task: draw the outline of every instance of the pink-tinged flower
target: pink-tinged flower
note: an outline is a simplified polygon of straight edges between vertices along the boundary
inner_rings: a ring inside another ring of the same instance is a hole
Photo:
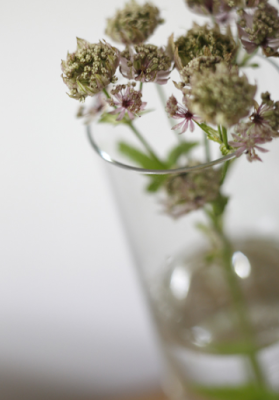
[[[131,80],[131,79],[142,82],[154,82],[161,85],[166,84],[168,80],[168,77],[171,71],[171,59],[163,49],[150,44],[134,45],[135,52],[134,54],[131,48],[126,48],[126,50],[121,53],[120,62],[120,71],[124,77]]]
[[[259,136],[253,132],[253,124],[249,123],[244,123],[238,125],[236,129],[237,133],[232,135],[234,140],[229,142],[230,146],[237,149],[235,153],[237,157],[241,156],[244,152],[247,156],[247,160],[251,162],[257,160],[262,161],[260,157],[257,155],[256,150],[263,152],[269,151],[258,145],[263,144],[273,139],[269,138],[266,138]]]
[[[238,33],[244,48],[249,53],[255,51],[258,47],[262,48],[264,53],[267,57],[274,56],[278,57],[279,53],[278,51],[279,47],[279,17],[277,9],[264,1],[265,2],[255,2],[256,7],[249,9],[247,13],[241,8],[238,12],[241,18],[238,22]]]
[[[110,92],[114,97],[106,101],[116,109],[109,113],[114,115],[119,114],[117,121],[121,121],[127,112],[128,115],[131,121],[137,116],[140,111],[143,111],[147,103],[141,101],[142,93],[134,89],[135,83],[130,83],[127,85],[118,85]]]
[[[196,115],[193,114],[189,109],[186,104],[187,104],[186,97],[183,98],[183,101],[184,105],[180,104],[173,95],[169,98],[169,99],[166,106],[166,110],[169,116],[170,117],[174,119],[182,119],[182,121],[174,126],[173,127],[172,129],[176,129],[176,130],[181,128],[180,134],[181,134],[187,131],[187,130],[189,126],[190,131],[193,132],[195,127],[193,120],[194,121],[201,121],[201,118]]]

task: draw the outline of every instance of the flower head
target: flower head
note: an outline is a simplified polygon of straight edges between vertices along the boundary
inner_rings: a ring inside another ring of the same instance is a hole
[[[188,7],[193,11],[198,14],[207,15],[213,15],[219,23],[226,23],[229,18],[229,13],[232,9],[241,4],[241,0],[234,1],[218,0],[185,0]]]
[[[148,38],[154,31],[158,25],[164,22],[160,17],[160,13],[158,8],[148,3],[141,5],[132,0],[121,10],[118,10],[113,18],[109,19],[106,30],[106,34],[111,37],[114,41],[126,44],[139,44],[147,40]]]
[[[170,58],[162,48],[149,44],[145,44],[141,45],[136,45],[135,48],[136,53],[133,53],[131,49],[128,48],[121,53],[120,64],[120,70],[123,76],[128,79],[133,79],[142,82],[155,82],[159,84],[166,84],[168,80],[168,75],[170,74],[171,62]]]
[[[184,67],[179,71],[180,73],[181,78],[184,84],[190,84],[191,77],[194,73],[198,72],[202,73],[202,71],[206,69],[215,72],[216,68],[216,64],[219,64],[222,60],[223,59],[219,56],[199,56],[201,57],[197,57],[192,60]]]
[[[252,130],[253,134],[262,138],[269,140],[273,137],[277,137],[279,128],[279,102],[273,102],[270,97],[270,94],[267,92],[262,94],[263,101],[259,106],[255,101],[255,109],[250,117],[251,125],[252,125],[250,131]]]
[[[217,197],[219,193],[221,177],[221,173],[220,169],[215,169],[209,168],[202,171],[198,171],[171,176],[166,182],[164,186],[167,196],[163,203],[165,207],[165,212],[174,218],[176,218],[203,207],[208,202],[214,201]]]
[[[263,144],[273,139],[269,139],[258,136],[252,129],[253,125],[250,123],[242,123],[237,125],[235,131],[237,132],[232,134],[233,140],[229,142],[230,146],[237,149],[236,152],[236,156],[239,157],[244,153],[247,155],[247,159],[251,162],[257,160],[262,161],[260,157],[257,155],[256,150],[263,152],[269,151],[259,146],[259,144]]]
[[[195,58],[206,55],[209,56],[219,57],[223,60],[229,62],[235,54],[237,47],[228,26],[226,34],[222,34],[218,25],[216,24],[213,28],[209,28],[207,25],[201,26],[194,24],[192,29],[189,30],[186,35],[178,38],[174,43],[174,48],[177,48],[177,54],[181,61],[182,66],[186,66],[191,61]]]
[[[247,12],[242,9],[238,11],[240,18],[238,22],[238,29],[241,40],[244,47],[248,53],[251,53],[259,47],[262,47],[264,53],[267,57],[274,56],[279,56],[279,19],[278,10],[265,1],[260,1],[256,8],[247,11]]]
[[[217,125],[220,124],[229,127],[238,123],[240,119],[248,115],[254,103],[253,99],[256,91],[256,86],[249,84],[247,77],[244,75],[240,76],[236,67],[229,68],[226,64],[221,63],[216,65],[216,71],[205,70],[201,73],[195,73],[191,79],[191,98],[189,105],[194,112],[201,116],[204,121]]]
[[[126,85],[117,85],[111,92],[114,98],[109,99],[108,102],[110,105],[115,107],[115,110],[110,113],[113,114],[119,114],[117,121],[120,121],[124,116],[126,112],[132,121],[137,114],[141,111],[143,111],[147,103],[141,101],[142,93],[134,89],[135,83],[129,83]]]
[[[200,120],[200,118],[192,113],[186,105],[187,101],[185,95],[183,98],[183,105],[179,103],[178,102],[174,96],[172,95],[169,99],[166,106],[166,110],[169,116],[170,117],[176,119],[182,119],[182,122],[179,123],[172,128],[173,129],[178,129],[182,128],[180,134],[185,133],[189,126],[191,132],[193,132],[195,127],[194,122],[192,121],[199,120]]]
[[[104,42],[100,42],[97,44],[92,44],[82,39],[77,38],[77,50],[73,53],[68,53],[67,58],[61,65],[63,73],[62,76],[64,82],[70,90],[69,96],[82,101],[88,96],[92,96],[99,92],[109,84],[111,83],[115,83],[117,79],[114,75],[119,63],[119,58],[117,49]]]

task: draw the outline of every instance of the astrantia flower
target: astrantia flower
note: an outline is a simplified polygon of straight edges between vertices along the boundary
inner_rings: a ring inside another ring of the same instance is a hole
[[[170,73],[171,63],[171,59],[162,48],[149,44],[135,45],[135,54],[129,47],[121,53],[120,64],[120,70],[123,76],[128,79],[131,79],[142,82],[155,82],[159,84],[166,84]]]
[[[113,18],[109,19],[106,30],[106,34],[111,37],[114,41],[126,44],[139,44],[147,40],[148,38],[154,31],[158,25],[164,22],[160,17],[160,13],[158,8],[148,3],[141,5],[132,0],[121,10],[118,10]]]
[[[216,199],[219,193],[221,177],[221,170],[209,168],[202,171],[198,171],[172,176],[165,182],[166,198],[163,202],[165,208],[165,212],[174,218],[176,218],[203,207],[208,202],[210,202]]]
[[[173,95],[169,98],[169,99],[166,106],[166,110],[168,114],[171,118],[177,119],[181,119],[183,120],[172,128],[173,129],[179,129],[181,128],[180,134],[185,133],[189,126],[191,132],[193,132],[195,127],[193,120],[194,121],[200,121],[200,117],[197,116],[192,113],[186,105],[187,104],[186,97],[183,98],[183,101],[184,105],[180,104]]]
[[[206,15],[210,15],[214,16],[216,20],[220,23],[226,23],[229,19],[229,12],[236,6],[240,5],[241,1],[237,1],[213,0],[184,0],[190,9],[194,12],[198,14]]]
[[[68,53],[66,61],[62,61],[61,67],[63,72],[62,77],[64,82],[70,90],[69,96],[82,101],[88,96],[92,96],[99,92],[104,88],[111,83],[115,83],[117,79],[114,75],[119,63],[119,57],[118,50],[105,42],[100,42],[97,44],[92,44],[82,39],[77,38],[77,51],[73,53]]]
[[[142,93],[134,89],[135,83],[130,83],[127,85],[117,85],[111,92],[114,98],[109,99],[108,102],[110,105],[115,107],[114,111],[110,112],[110,114],[119,114],[117,121],[120,121],[124,116],[126,112],[132,121],[136,115],[137,116],[140,111],[143,111],[147,103],[141,101]]]
[[[279,18],[278,11],[276,8],[265,2],[261,1],[255,9],[247,10],[247,12],[242,9],[238,11],[240,18],[238,22],[238,29],[242,44],[248,53],[251,53],[259,47],[262,47],[264,53],[267,57],[274,56],[278,57],[279,55],[278,48],[279,50]]]
[[[216,68],[216,64],[219,64],[222,60],[222,58],[218,56],[201,56],[196,58],[195,58],[179,71],[182,80],[184,84],[189,84],[192,75],[197,72],[201,72],[206,69],[210,69],[211,71],[215,72]]]
[[[104,111],[107,106],[107,102],[106,102],[102,93],[98,93],[94,98],[94,102],[88,108],[83,105],[80,106],[77,115],[78,118],[84,118],[84,122],[85,124],[89,124],[99,115]]]
[[[213,28],[209,28],[207,25],[201,26],[194,24],[192,29],[189,30],[186,35],[178,38],[174,43],[174,47],[178,52],[177,54],[181,61],[182,66],[186,66],[189,62],[195,58],[206,55],[207,56],[214,56],[220,57],[222,60],[230,62],[235,54],[237,47],[229,28],[228,26],[226,34],[222,34],[218,25],[216,24]],[[176,60],[176,66],[178,64]]]
[[[225,64],[221,63],[216,65],[216,71],[205,70],[201,73],[194,73],[191,79],[191,98],[189,104],[190,108],[196,113],[201,116],[204,121],[218,125],[229,127],[238,123],[240,119],[248,115],[254,103],[254,97],[256,90],[256,86],[250,84],[245,75],[240,76],[236,67],[229,68]]]
[[[259,146],[259,144],[263,144],[273,139],[269,139],[258,136],[254,133],[252,129],[253,125],[250,123],[243,123],[238,125],[234,130],[238,133],[232,134],[233,140],[229,142],[230,146],[237,149],[235,153],[237,157],[241,156],[244,152],[247,156],[247,159],[251,162],[257,160],[262,161],[260,157],[257,155],[256,150],[263,152],[269,151]]]
[[[273,137],[278,136],[279,114],[279,109],[278,104],[275,110],[273,104],[268,105],[263,102],[259,106],[255,101],[255,110],[250,118],[252,125],[251,129],[254,135],[269,140]]]

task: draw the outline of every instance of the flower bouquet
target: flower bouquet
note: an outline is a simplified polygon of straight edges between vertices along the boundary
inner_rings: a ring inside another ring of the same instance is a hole
[[[279,56],[279,11],[265,0],[186,0],[186,6],[194,13],[201,14],[208,18],[204,25],[195,24],[179,38],[172,31],[161,48],[149,42],[149,38],[158,26],[164,23],[158,8],[150,3],[141,5],[132,0],[107,21],[106,33],[118,47],[103,40],[93,44],[77,37],[77,49],[62,62],[63,80],[69,89],[68,95],[84,104],[86,97],[93,97],[93,103],[79,108],[77,116],[84,119],[90,143],[100,156],[112,165],[113,184],[119,183],[115,193],[121,208],[126,212],[126,223],[139,264],[144,264],[143,278],[156,322],[167,361],[166,387],[171,399],[279,399],[279,366],[278,362],[279,322],[279,285],[278,272],[279,248],[276,242],[251,237],[244,241],[231,238],[226,229],[225,218],[231,200],[223,190],[232,169],[242,155],[246,155],[249,162],[261,162],[260,153],[268,152],[264,145],[279,137],[279,101],[274,101],[268,91],[257,93],[257,85],[249,79],[248,71],[261,71],[257,59],[265,60],[275,70],[279,68],[274,59]],[[151,86],[158,92],[159,106],[171,125],[165,129],[165,136],[173,132],[176,143],[166,146],[164,151],[154,145],[152,133],[142,134],[138,127],[145,120],[156,120],[156,110],[149,109],[150,95],[148,91]],[[123,161],[116,161],[98,145],[92,132],[91,122],[126,131],[125,140],[119,141],[117,151]],[[135,221],[134,205],[138,196],[135,183],[144,186],[143,202],[148,202],[155,197],[157,202],[152,201],[152,212],[140,207],[136,213],[139,221]],[[189,238],[182,237],[180,249],[172,238],[176,231],[181,237],[186,226],[194,223],[195,233]],[[193,243],[202,242],[198,251],[191,251]],[[201,220],[195,221],[191,216],[195,210]],[[172,256],[165,262],[164,258],[169,250]],[[166,96],[163,86],[172,94]],[[122,168],[120,179],[115,175]],[[134,228],[141,221],[142,227]],[[136,141],[130,144],[130,137]]]

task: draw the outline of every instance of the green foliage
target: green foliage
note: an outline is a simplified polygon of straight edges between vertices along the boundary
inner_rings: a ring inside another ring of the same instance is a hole
[[[172,166],[176,164],[178,160],[181,156],[186,154],[199,144],[198,142],[180,142],[182,143],[172,149],[169,153],[168,156],[168,162],[169,166]]]
[[[223,214],[229,199],[229,197],[227,196],[225,196],[220,193],[218,197],[212,202],[211,203],[214,216],[218,217],[222,215]]]
[[[279,400],[279,393],[275,393],[266,389],[262,389],[255,385],[246,385],[239,387],[208,387],[196,386],[192,388],[193,392],[198,393],[205,396],[209,399],[218,400]]]
[[[204,123],[199,123],[195,121],[195,122],[206,134],[208,139],[216,142],[220,144],[222,143],[219,136],[218,131],[217,131],[211,127]]]
[[[121,153],[138,165],[143,168],[150,169],[168,169],[176,166],[179,159],[182,155],[185,155],[191,151],[194,147],[198,145],[198,142],[187,142],[183,141],[178,145],[173,148],[168,154],[166,162],[159,161],[152,158],[151,157],[135,147],[123,142],[118,143],[118,148]],[[147,191],[151,192],[155,192],[159,190],[164,183],[168,177],[168,175],[153,175],[149,177],[150,181],[146,188]]]
[[[138,165],[146,169],[164,169],[168,166],[164,164],[158,160],[155,159],[150,157],[140,150],[124,142],[119,142],[118,147],[119,151],[128,158],[133,161]]]

